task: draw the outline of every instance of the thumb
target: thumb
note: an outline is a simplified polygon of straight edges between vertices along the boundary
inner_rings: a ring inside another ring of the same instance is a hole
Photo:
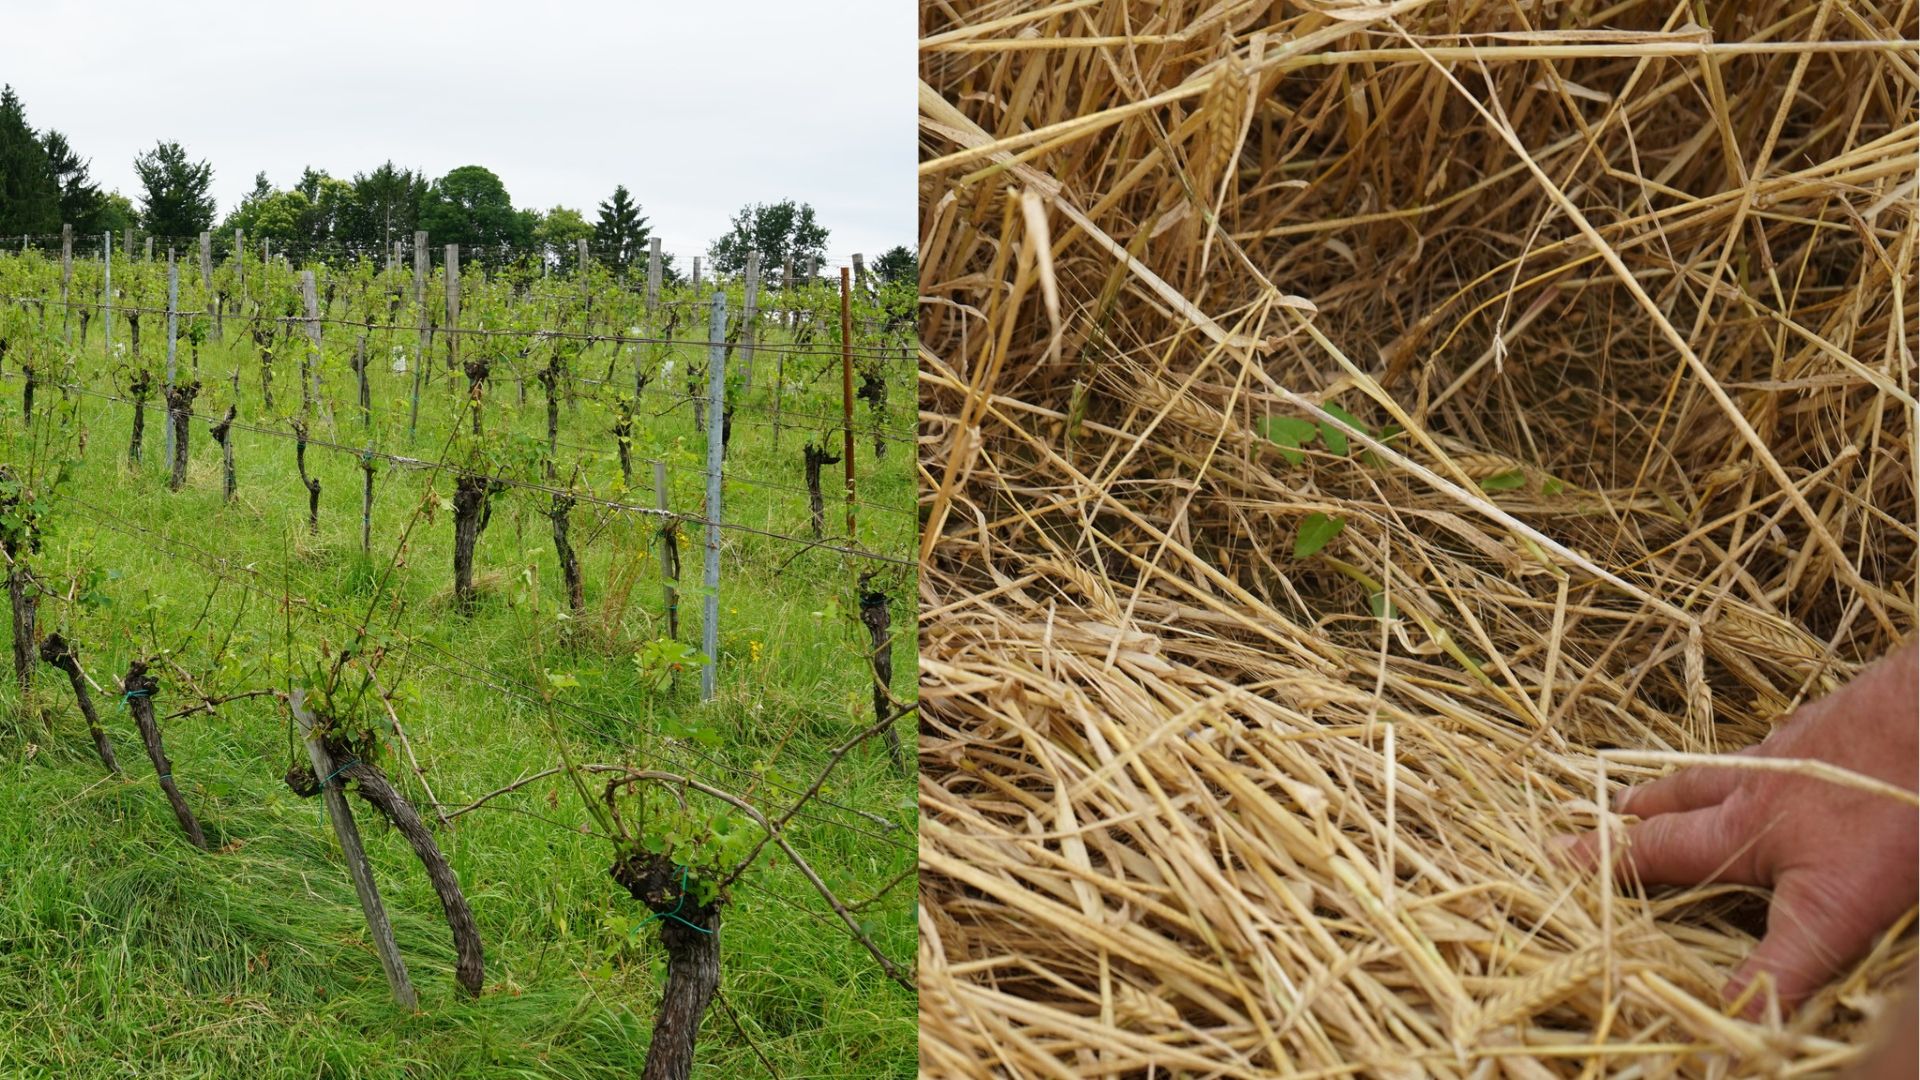
[[[1826,983],[1869,942],[1848,931],[1845,920],[1836,917],[1837,905],[1822,876],[1812,870],[1785,873],[1777,882],[1768,912],[1766,936],[1729,980],[1723,992],[1728,1001],[1738,997],[1761,974],[1770,975],[1783,1012],[1789,1014]],[[1765,992],[1750,1000],[1743,1011],[1747,1019],[1758,1019],[1765,1012]]]

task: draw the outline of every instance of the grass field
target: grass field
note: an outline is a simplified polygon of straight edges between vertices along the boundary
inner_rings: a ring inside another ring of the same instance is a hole
[[[112,683],[135,656],[167,655],[215,694],[289,684],[290,665],[338,648],[370,608],[397,627],[382,677],[437,800],[451,808],[558,763],[552,722],[576,761],[627,762],[695,775],[777,812],[871,716],[865,632],[853,613],[857,558],[743,531],[726,534],[718,699],[701,707],[694,671],[660,693],[648,692],[634,654],[666,633],[655,523],[583,500],[572,517],[588,590],[586,616],[567,619],[544,492],[522,487],[499,494],[477,550],[481,601],[470,616],[451,603],[451,473],[383,464],[376,474],[371,556],[360,552],[360,469],[353,454],[313,446],[307,464],[323,487],[319,533],[310,536],[290,438],[236,429],[237,500],[222,503],[218,446],[193,422],[188,489],[170,493],[161,464],[161,409],[148,407],[144,466],[126,465],[130,406],[41,384],[32,436],[23,430],[17,364],[9,363],[0,426],[15,458],[78,456],[72,479],[53,496],[36,573],[49,589],[93,596],[43,601],[39,623],[78,645],[127,777],[105,777],[63,677],[41,664],[32,702],[0,689],[0,1077],[616,1077],[639,1073],[665,968],[644,909],[607,875],[611,852],[562,776],[531,783],[436,831],[472,905],[486,948],[486,992],[475,1002],[455,997],[450,937],[424,873],[402,839],[353,799],[399,942],[422,998],[417,1016],[395,1009],[319,800],[298,799],[280,778],[301,751],[278,702],[258,697],[162,724],[178,781],[218,851],[195,851],[177,827]],[[722,921],[722,989],[701,1030],[696,1075],[755,1076],[807,1077],[911,1075],[916,1004],[853,939],[799,872],[771,847],[736,889]],[[885,954],[908,963],[916,935],[911,888],[884,889],[915,867],[913,790],[876,738],[851,751],[787,836],[849,905]],[[412,374],[394,374],[375,335],[373,432],[359,424],[341,336],[327,331],[333,423],[315,422],[314,438],[434,460],[464,406],[465,382],[440,369],[423,394],[419,438],[408,445],[403,416]],[[787,429],[775,451],[764,374],[738,414],[727,466],[726,519],[775,533],[808,532],[800,453],[808,429]],[[866,433],[859,440],[862,545],[907,558],[913,550],[911,441],[876,461]],[[635,457],[667,460],[675,510],[699,513],[705,443],[688,408],[665,393],[634,432]],[[584,383],[577,406],[562,406],[558,469],[596,496],[620,496],[607,405]],[[240,422],[287,430],[264,412],[252,347],[230,322],[225,344],[202,346],[198,414],[218,416],[232,397],[225,374],[241,364]],[[497,376],[484,409],[489,438],[546,434],[541,387]],[[911,571],[886,563],[896,637],[894,689],[909,697],[915,684]],[[826,415],[839,391],[820,355],[788,359],[789,410]],[[96,322],[75,372],[89,389],[110,394]],[[419,779],[395,752],[382,764],[431,821]],[[161,717],[194,701],[168,671],[155,701]],[[687,584],[697,580],[702,529],[689,523],[681,536]],[[550,674],[574,676],[551,720],[540,696]],[[681,640],[699,643],[699,598],[681,598]],[[282,412],[299,393],[291,359],[275,372]],[[598,377],[612,346],[594,345],[575,370]],[[651,470],[637,468],[634,502],[652,505]],[[912,401],[911,376],[895,369],[892,401]],[[381,581],[404,532],[398,570]]]

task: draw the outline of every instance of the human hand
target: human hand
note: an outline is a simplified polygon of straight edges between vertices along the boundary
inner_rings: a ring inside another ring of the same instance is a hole
[[[1618,868],[1647,884],[1688,885],[1718,881],[1772,888],[1765,937],[1723,989],[1728,1000],[1737,997],[1762,973],[1771,975],[1783,1007],[1790,1010],[1871,948],[1874,938],[1914,905],[1920,889],[1920,861],[1916,857],[1920,810],[1892,798],[1795,773],[1697,765],[1618,793],[1614,809],[1642,819],[1627,830]],[[1802,706],[1764,741],[1737,754],[1767,758],[1812,758],[1912,791],[1920,768],[1920,643],[1908,643],[1830,695]],[[1591,869],[1598,861],[1598,834],[1567,839],[1564,854],[1577,865]],[[1745,1009],[1750,1018],[1764,1009],[1764,995],[1755,995]]]

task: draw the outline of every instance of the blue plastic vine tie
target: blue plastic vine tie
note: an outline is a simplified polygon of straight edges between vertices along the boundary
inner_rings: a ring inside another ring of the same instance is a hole
[[[123,700],[123,707],[130,708],[131,700],[136,697],[150,697],[153,691],[146,689],[137,689],[125,692],[122,696]]]
[[[683,865],[679,899],[674,909],[668,912],[661,913],[657,912],[642,921],[640,925],[644,925],[656,918],[671,919],[689,928],[701,933],[711,935],[714,931],[695,924],[678,915],[686,899],[686,882],[688,874],[688,868]]]
[[[320,786],[323,788],[334,779],[339,776],[341,772],[359,763],[359,759],[355,758],[349,758],[346,762],[341,764],[337,769],[325,779],[320,782]]]

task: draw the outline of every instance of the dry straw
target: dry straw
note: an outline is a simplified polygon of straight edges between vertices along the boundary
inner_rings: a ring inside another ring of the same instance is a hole
[[[934,0],[922,6],[923,492],[923,1053],[929,1076],[1744,1076],[1817,1074],[1847,1063],[1915,948],[1909,920],[1791,1019],[1738,1020],[1719,992],[1763,925],[1764,897],[1726,886],[1648,892],[1563,868],[1548,853],[1555,834],[1611,823],[1596,793],[1762,738],[1779,714],[1834,687],[1913,630],[1915,596],[1916,89],[1915,2],[1591,3]],[[1318,552],[1295,553],[1314,514],[1345,524]]]

